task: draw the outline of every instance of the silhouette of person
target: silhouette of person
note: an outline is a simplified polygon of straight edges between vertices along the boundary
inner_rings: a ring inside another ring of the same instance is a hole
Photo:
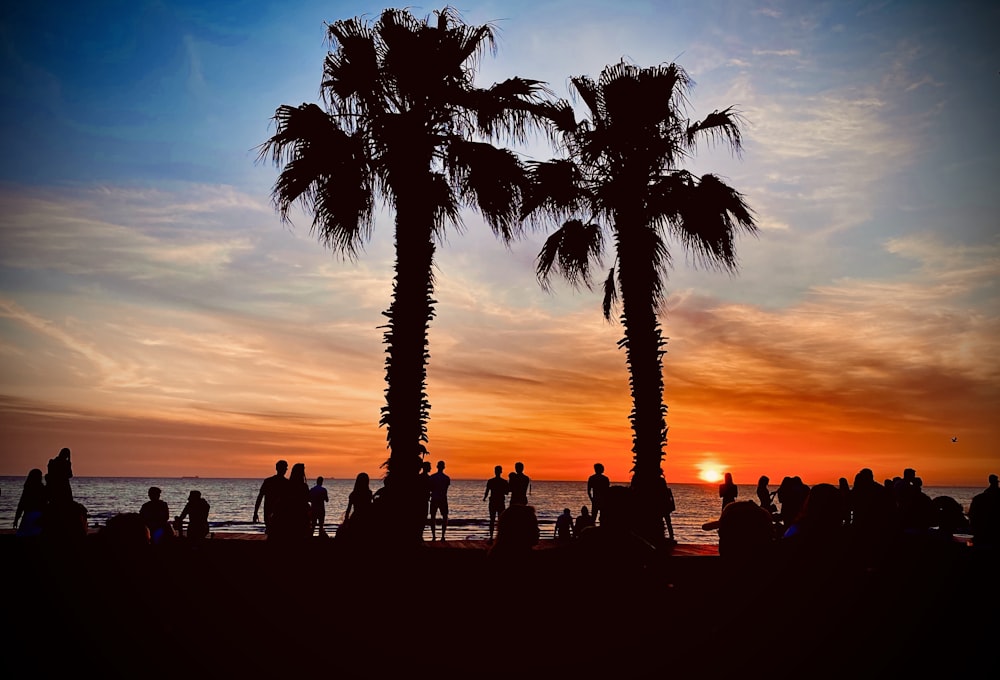
[[[587,489],[587,493],[591,503],[591,516],[594,522],[597,523],[601,509],[601,502],[610,485],[610,480],[604,473],[605,467],[600,463],[595,463],[593,467],[595,472],[588,478]]]
[[[288,463],[284,460],[278,460],[275,465],[276,474],[265,479],[261,486],[255,503],[252,522],[260,523],[259,512],[263,501],[265,533],[270,534],[273,528],[276,511],[280,505],[289,480],[285,476],[288,469]]]
[[[498,516],[504,512],[505,508],[506,495],[509,493],[509,483],[502,475],[502,466],[498,465],[494,468],[494,477],[487,481],[483,499],[485,502],[488,498],[489,520],[489,537],[488,541],[493,542],[495,526]]]
[[[184,519],[188,517],[188,539],[199,540],[206,538],[209,534],[209,526],[208,517],[211,505],[202,497],[200,490],[191,490],[186,504],[177,519],[178,527],[182,524]]]
[[[41,534],[42,528],[42,518],[46,503],[46,490],[43,480],[43,474],[41,469],[35,468],[30,470],[25,480],[12,525],[18,536],[37,536]]]
[[[573,520],[570,508],[564,508],[563,512],[557,517],[554,528],[553,537],[560,542],[567,542],[573,538]]]
[[[139,515],[149,532],[150,540],[153,544],[159,544],[173,536],[173,532],[170,525],[170,516],[168,504],[161,499],[161,488],[152,485],[147,492],[149,500],[142,505],[139,511]]]
[[[809,489],[798,476],[785,476],[780,484],[776,495],[781,506],[780,515],[782,525],[785,530],[794,523],[805,502]]]
[[[432,540],[436,540],[436,516],[439,511],[442,517],[441,532],[441,541],[445,540],[449,512],[447,495],[450,482],[449,476],[444,473],[445,461],[438,461],[436,465],[437,471],[430,476],[431,489],[430,498],[430,520],[432,535]]]
[[[512,503],[498,518],[496,540],[491,547],[487,556],[492,559],[509,560],[515,560],[523,558],[529,554],[534,546],[538,544],[540,534],[536,512],[533,506]]]
[[[587,506],[583,505],[581,508],[580,514],[576,519],[574,525],[574,537],[580,537],[585,529],[594,526],[593,518],[590,514]]]
[[[660,482],[662,486],[661,494],[662,504],[662,514],[668,535],[668,540],[673,543],[676,543],[673,525],[671,515],[676,508],[675,500],[672,491],[666,483],[662,469],[660,471]]]
[[[306,479],[305,463],[295,463],[292,467],[288,480],[280,510],[281,515],[278,519],[286,531],[285,535],[291,538],[303,538],[311,536],[310,491]]]
[[[359,515],[363,515],[371,507],[373,494],[370,488],[370,479],[367,473],[362,472],[357,475],[353,490],[349,494],[347,507],[344,517],[345,522],[349,521]]]
[[[530,491],[530,479],[524,472],[524,466],[523,462],[515,462],[515,471],[509,477],[510,498],[510,505],[527,505]]]
[[[419,485],[422,491],[425,501],[425,524],[430,515],[430,508],[431,484],[430,475],[432,468],[430,461],[422,461],[419,473]]]
[[[1000,478],[995,474],[990,474],[988,478],[988,488],[973,497],[968,514],[972,536],[973,546],[977,548],[988,547],[995,549],[1000,547]]]
[[[725,475],[724,482],[719,485],[719,497],[722,498],[722,507],[723,509],[730,503],[736,500],[738,493],[738,488],[733,481],[732,473],[727,472]]]
[[[759,479],[757,484],[756,493],[760,506],[772,513],[776,512],[777,508],[773,502],[773,497],[777,492],[770,492],[768,488],[769,481],[769,477],[762,475]]]
[[[771,515],[766,509],[749,500],[731,502],[724,507],[718,523],[719,542],[718,547],[720,557],[731,563],[746,565],[765,559],[774,544],[774,533]]]
[[[311,509],[311,524],[310,535],[318,528],[318,535],[322,537],[326,535],[325,526],[325,505],[329,500],[328,490],[324,486],[324,477],[318,476],[315,484],[309,492],[309,501]]]
[[[49,460],[45,480],[48,502],[57,505],[72,502],[73,498],[70,480],[73,476],[71,458],[71,452],[69,448],[63,448],[56,457]]]

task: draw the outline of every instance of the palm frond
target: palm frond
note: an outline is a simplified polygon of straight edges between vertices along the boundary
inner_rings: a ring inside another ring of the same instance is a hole
[[[688,146],[694,145],[698,136],[707,136],[712,143],[728,143],[735,154],[739,155],[742,150],[742,129],[745,125],[745,120],[741,113],[733,107],[729,107],[721,111],[715,110],[704,119],[689,126],[686,132],[686,141]]]
[[[558,159],[545,162],[531,162],[527,164],[527,182],[521,208],[523,217],[534,220],[536,224],[546,220],[563,221],[580,212],[585,204],[585,190],[583,186],[583,179],[576,164],[571,159]]]
[[[712,174],[705,174],[699,180],[689,175],[673,183],[670,199],[671,209],[667,219],[672,231],[689,251],[695,255],[697,261],[707,267],[734,273],[737,267],[735,240],[740,233],[755,235],[757,230],[754,216],[743,195]]]
[[[618,300],[617,287],[615,279],[615,268],[612,266],[604,283],[603,290],[603,298],[602,305],[603,315],[606,320],[610,321],[612,313]]]
[[[591,271],[594,266],[599,266],[604,247],[602,230],[598,224],[586,224],[579,220],[569,220],[547,238],[537,259],[536,276],[544,289],[549,290],[551,274],[557,273],[564,278],[575,288],[582,286],[592,288]]]
[[[519,231],[522,223],[520,212],[522,194],[526,183],[525,170],[517,156],[509,150],[497,148],[487,143],[472,142],[458,138],[448,145],[449,157],[446,164],[458,194],[466,204],[478,209],[491,229],[506,242],[514,238]]]

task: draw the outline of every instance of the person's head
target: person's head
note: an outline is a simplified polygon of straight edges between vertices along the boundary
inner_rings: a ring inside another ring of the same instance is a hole
[[[438,460],[440,461],[437,461],[436,467],[439,472],[444,470],[445,468],[445,463],[446,462]]]
[[[524,466],[523,462],[516,462],[515,465],[515,471],[518,473],[523,473],[524,467]]]
[[[503,470],[501,465],[496,465],[494,469],[495,475],[495,476],[499,477],[503,474],[502,473]]]
[[[35,468],[30,470],[26,477],[24,485],[25,487],[42,485],[43,481],[43,475],[42,470],[38,468]]]
[[[362,472],[357,475],[355,483],[355,489],[368,489],[370,481],[368,473]]]
[[[585,505],[581,507],[581,515],[585,517],[589,516],[589,508]]]
[[[602,463],[595,463],[594,466],[595,473],[599,474],[603,473],[605,469]]]
[[[63,460],[70,460],[71,456],[71,452],[69,448],[62,448],[59,453],[57,457]]]
[[[159,499],[162,492],[160,488],[155,486],[151,486],[148,490],[148,497],[154,501]]]
[[[191,490],[189,494],[188,500],[193,501],[197,500],[201,498],[201,492],[198,490]]]
[[[512,505],[500,514],[497,523],[497,541],[495,545],[507,549],[522,550],[526,551],[538,543],[540,533],[536,513],[534,507],[529,505]]]
[[[278,460],[275,465],[276,470],[279,475],[284,476],[288,469],[288,465],[287,461],[283,460]]]
[[[324,478],[322,476],[318,476],[316,480],[316,485],[318,486],[322,486],[324,482]]]
[[[993,487],[997,487],[1000,480],[996,474],[990,474],[988,478],[989,485]]]
[[[431,469],[431,465],[429,461],[423,461],[421,464],[421,472],[425,474],[430,472],[432,468]]]
[[[732,473],[726,472],[724,478],[725,484],[729,485],[733,484],[733,478]]]
[[[290,477],[291,478],[297,481],[304,481],[305,477],[305,467],[304,463],[297,463],[292,466]]]
[[[770,478],[765,475],[763,475],[759,477],[758,485],[763,486],[767,486],[769,483],[769,479]]]
[[[565,508],[564,507],[563,514],[567,516],[571,516],[571,511],[569,507]]]
[[[773,544],[774,532],[770,512],[750,500],[730,502],[722,511],[718,526],[719,541],[718,548],[720,557],[727,560],[747,561],[760,556]]]

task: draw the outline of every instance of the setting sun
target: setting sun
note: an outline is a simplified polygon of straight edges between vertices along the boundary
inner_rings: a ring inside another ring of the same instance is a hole
[[[699,471],[698,475],[699,479],[709,483],[715,483],[719,482],[724,478],[720,466],[714,463],[703,463],[698,465]]]

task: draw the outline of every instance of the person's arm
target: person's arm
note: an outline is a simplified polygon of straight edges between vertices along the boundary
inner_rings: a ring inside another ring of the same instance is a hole
[[[259,510],[263,499],[265,494],[264,484],[262,484],[255,502],[252,523],[259,523]]]
[[[24,506],[23,495],[18,504],[16,510],[15,516],[13,522],[13,528],[17,529],[21,517],[24,512]]]
[[[484,503],[487,499],[489,494],[490,486],[488,481],[487,483],[484,492],[483,499]]]
[[[590,501],[593,502],[594,496],[594,487],[592,479],[588,479],[587,490],[587,494]]]

